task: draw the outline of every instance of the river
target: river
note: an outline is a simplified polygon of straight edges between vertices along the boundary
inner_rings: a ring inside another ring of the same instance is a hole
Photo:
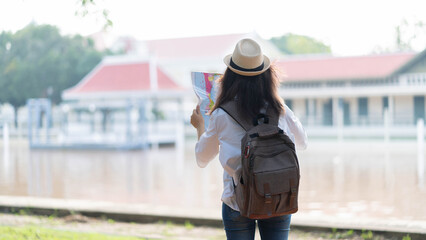
[[[30,150],[26,141],[20,140],[10,140],[7,155],[0,144],[0,195],[17,196],[31,196],[49,198],[98,200],[125,203],[146,203],[176,206],[212,208],[221,208],[220,198],[222,189],[222,169],[217,159],[202,170],[196,165],[193,151],[195,143],[194,139],[186,139],[183,150],[172,146],[160,147],[155,149],[131,151],[97,150]],[[300,212],[308,213],[312,215],[324,215],[351,218],[400,219],[426,221],[426,182],[423,175],[425,171],[418,171],[419,162],[416,141],[402,141],[386,143],[378,141],[352,141],[344,142],[316,140],[310,142],[307,150],[298,152],[301,169],[301,182],[299,198]]]

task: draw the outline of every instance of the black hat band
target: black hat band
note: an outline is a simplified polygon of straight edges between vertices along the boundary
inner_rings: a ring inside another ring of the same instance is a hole
[[[264,67],[264,62],[259,66],[255,68],[251,69],[249,69],[243,68],[237,65],[233,62],[232,58],[231,56],[230,62],[230,66],[235,69],[238,70],[248,72],[253,72],[262,70]]]

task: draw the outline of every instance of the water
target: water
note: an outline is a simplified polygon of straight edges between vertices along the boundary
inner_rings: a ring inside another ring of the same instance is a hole
[[[307,207],[302,210],[318,213],[347,217],[365,217],[389,219],[426,220],[426,207],[424,183],[417,175],[417,169],[416,142],[391,143],[387,145],[367,142],[368,143],[346,143],[333,145],[325,143],[312,145],[310,150],[301,154],[302,182],[302,198]]]
[[[99,200],[126,203],[150,203],[170,206],[214,208],[220,209],[221,204],[220,200],[222,189],[222,169],[217,159],[201,170],[196,164],[193,151],[195,140],[187,140],[183,149],[167,147],[145,151],[55,150],[30,150],[26,141],[10,140],[8,158],[0,161],[0,195],[49,197],[50,198]],[[379,142],[323,142],[318,140],[310,143],[308,150],[299,152],[299,159],[301,167],[300,212],[312,215],[322,215],[352,218],[368,218],[416,220],[422,221],[426,220],[426,197],[425,180],[419,176],[420,172],[417,168],[417,146],[415,141],[385,143]],[[2,151],[0,156],[5,156]]]

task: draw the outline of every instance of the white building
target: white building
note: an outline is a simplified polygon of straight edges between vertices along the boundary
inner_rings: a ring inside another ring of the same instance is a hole
[[[133,56],[126,55],[106,57],[75,86],[64,91],[62,95],[63,99],[62,108],[65,116],[60,144],[72,146],[80,145],[105,147],[138,148],[151,144],[166,143],[175,143],[177,137],[183,133],[182,108],[184,99],[188,95],[188,91],[175,83],[157,64],[155,60],[140,56]]]
[[[383,135],[381,128],[387,123],[397,135],[404,136],[405,127],[414,126],[419,118],[425,119],[426,73],[426,50],[418,54],[412,53],[401,53],[377,55],[348,57],[315,56],[311,57],[305,56],[299,56],[284,58],[278,61],[277,65],[284,71],[287,76],[283,78],[281,94],[286,101],[300,118],[304,125],[314,130],[326,126],[341,126],[350,135],[362,134],[377,130]],[[406,132],[407,136],[411,136],[413,130]],[[366,131],[360,131],[363,126]],[[327,130],[322,130],[320,134]]]

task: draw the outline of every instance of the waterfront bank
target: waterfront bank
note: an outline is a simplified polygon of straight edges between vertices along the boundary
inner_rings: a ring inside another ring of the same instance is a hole
[[[160,221],[184,225],[190,223],[195,226],[205,226],[217,228],[222,228],[222,223],[219,209],[194,208],[176,207],[171,208],[166,206],[143,204],[122,204],[107,202],[94,201],[51,199],[24,197],[14,197],[0,196],[0,212],[11,214],[30,214],[46,216],[63,217],[77,215],[93,218],[108,219],[121,222],[146,223],[156,223]],[[292,227],[298,229],[309,232],[321,231],[319,232],[338,231],[351,230],[361,232],[367,232],[369,231],[398,239],[398,237],[410,235],[412,239],[422,239],[426,238],[426,221],[391,220],[364,218],[352,219],[324,216],[314,216],[300,212],[292,215]]]

